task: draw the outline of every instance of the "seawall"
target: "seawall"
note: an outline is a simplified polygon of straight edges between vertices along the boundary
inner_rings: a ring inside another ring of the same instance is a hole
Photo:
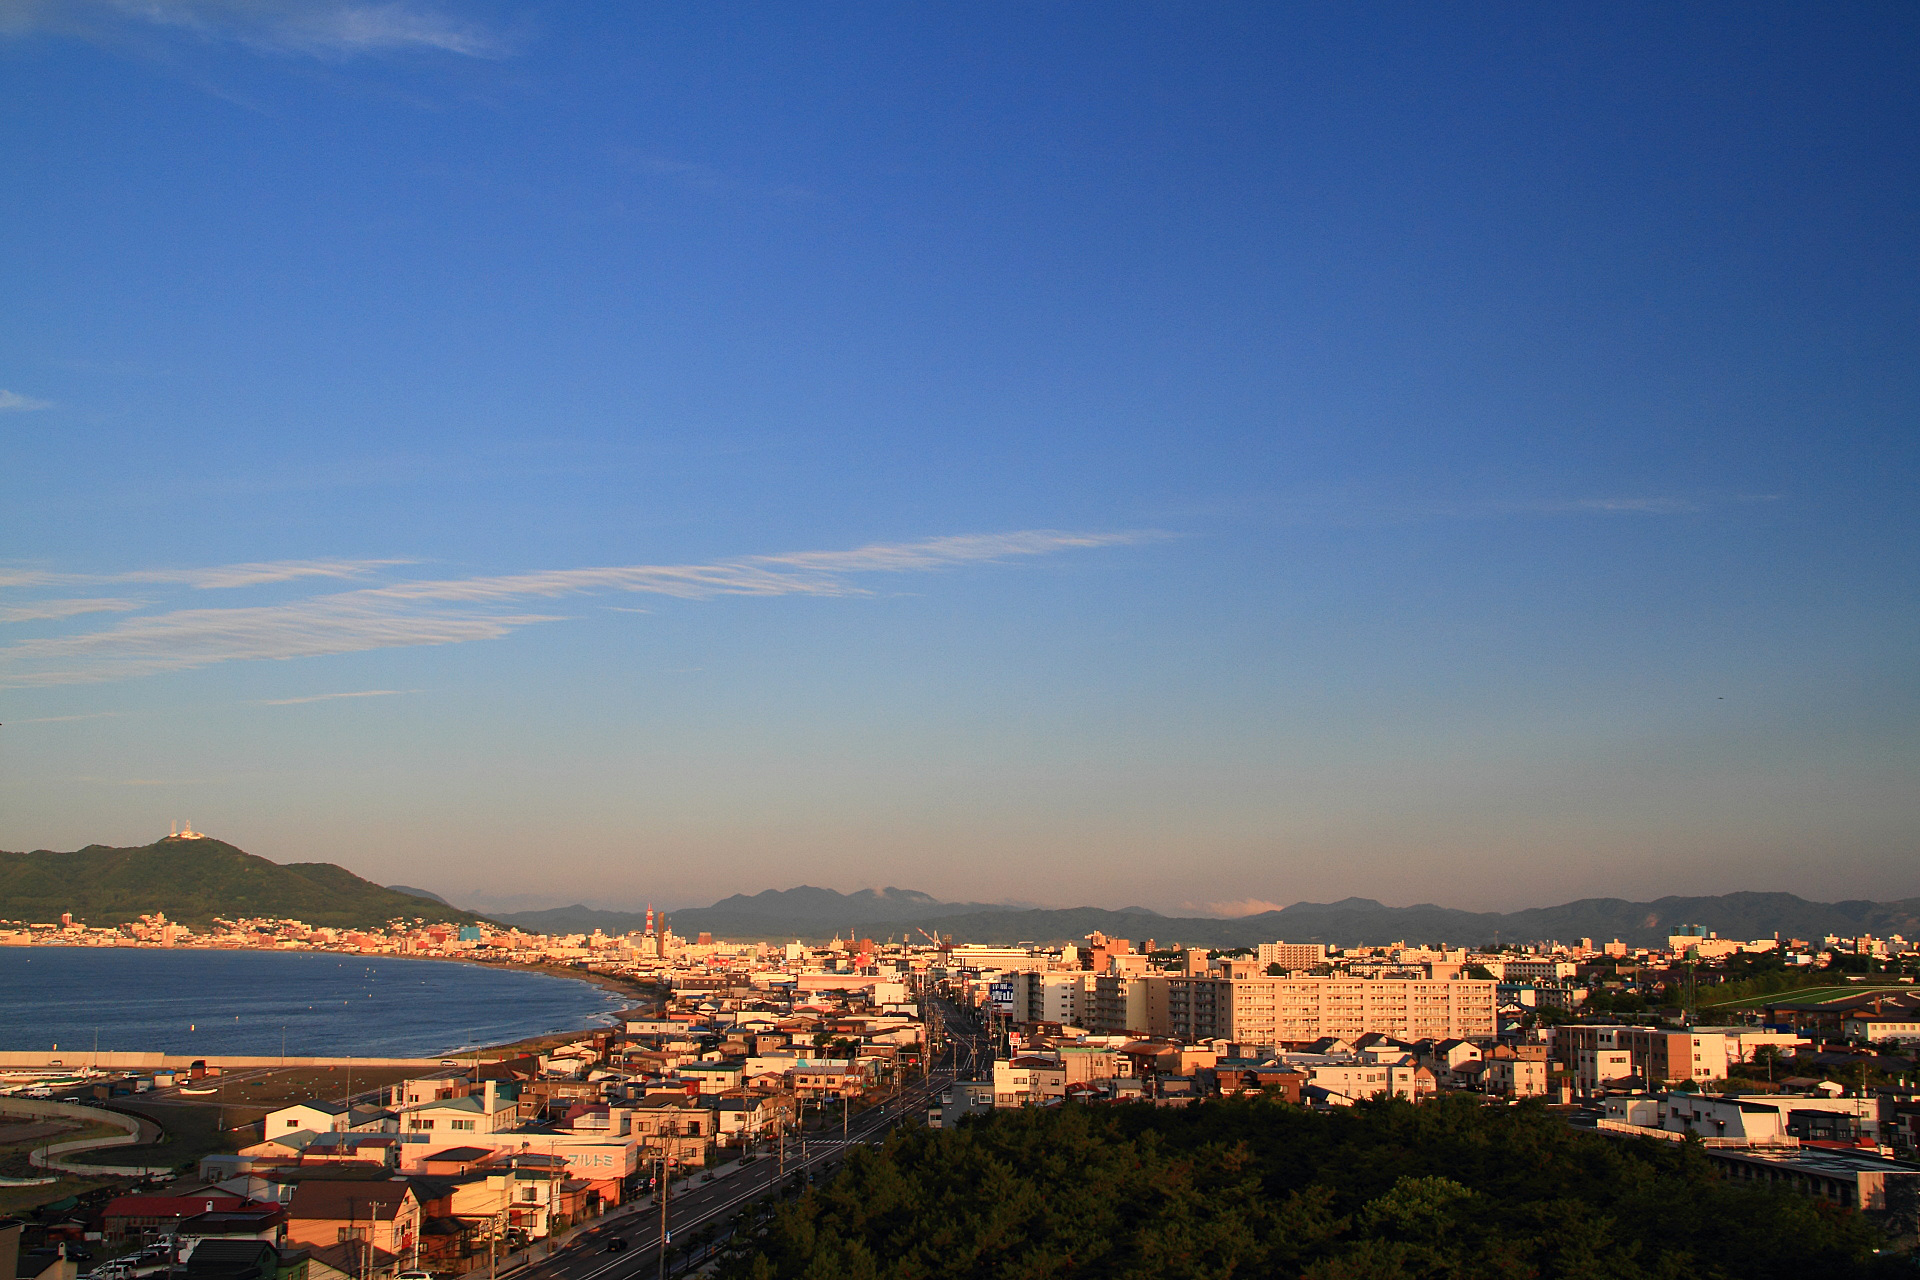
[[[230,1068],[371,1066],[437,1068],[445,1064],[470,1064],[476,1057],[471,1052],[435,1057],[339,1057],[259,1055],[183,1055],[158,1052],[37,1050],[33,1051],[0,1051],[0,1071],[43,1070],[78,1071],[89,1068],[116,1071],[185,1070],[198,1061],[209,1067]],[[481,1051],[480,1060],[494,1060],[502,1056],[496,1051]]]

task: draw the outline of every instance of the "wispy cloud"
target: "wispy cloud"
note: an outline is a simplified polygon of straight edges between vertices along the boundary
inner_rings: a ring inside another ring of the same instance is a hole
[[[117,718],[123,713],[114,711],[103,711],[99,712],[33,718],[7,721],[8,724],[19,725],[66,723],[105,718]]]
[[[1199,904],[1189,903],[1184,905],[1190,910],[1200,910],[1210,915],[1231,918],[1243,917],[1285,909],[1281,904],[1255,898]]]
[[[1398,513],[1413,518],[1452,518],[1475,519],[1527,516],[1679,515],[1700,513],[1709,509],[1710,504],[1704,500],[1671,496],[1647,496],[1622,495],[1566,498],[1476,501],[1411,505]]]
[[[343,699],[352,699],[376,697],[397,696],[419,692],[418,690],[363,690],[361,691],[339,692],[280,699],[261,700],[257,705],[272,706],[288,706]]]
[[[614,592],[652,594],[691,600],[728,596],[848,596],[869,594],[850,578],[857,574],[917,572],[1149,541],[1166,536],[1152,532],[1095,533],[1035,530],[1000,534],[966,535],[842,550],[749,557],[706,564],[613,566],[455,579],[407,581],[264,606],[181,610],[131,619],[90,633],[26,640],[0,648],[0,686],[46,685],[114,680],[235,660],[283,659],[500,638],[526,625],[563,620],[560,615],[519,611],[525,601]],[[193,586],[246,585],[222,579],[227,574],[258,582],[284,581],[289,575],[284,564],[187,573],[168,579]],[[382,562],[287,562],[294,565],[366,565]]]
[[[309,578],[348,578],[364,576],[378,569],[415,563],[404,559],[320,559],[236,564],[204,568],[142,570],[110,574],[79,574],[0,568],[0,587],[67,587],[141,583],[186,586],[198,589],[229,589],[263,585]]]
[[[30,397],[8,390],[0,389],[0,412],[41,410],[52,407],[51,402]]]
[[[1568,502],[1539,504],[1534,509],[1542,513],[1567,512],[1571,513],[1680,514],[1698,513],[1706,509],[1705,504],[1687,499],[1668,497],[1604,497],[1573,500]]]
[[[411,50],[427,50],[473,57],[500,57],[509,51],[502,36],[444,6],[410,0],[365,3],[355,0],[10,0],[0,7],[0,34],[49,33],[107,41],[143,31],[181,34],[206,42],[232,43],[266,53],[334,59]]]
[[[111,786],[144,787],[179,786],[202,785],[215,779],[178,778],[174,779],[159,779],[139,778],[123,779],[88,775],[74,777],[72,781],[82,783]]]
[[[18,606],[0,606],[0,623],[15,623],[28,621],[62,619],[91,613],[108,612],[130,612],[143,606],[141,601],[110,598],[77,598],[44,601]]]

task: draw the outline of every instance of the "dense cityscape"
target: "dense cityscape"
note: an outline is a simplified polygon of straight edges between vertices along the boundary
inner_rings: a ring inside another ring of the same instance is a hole
[[[1880,1218],[1898,1217],[1918,1186],[1920,1001],[1911,974],[1920,950],[1901,937],[1726,940],[1703,928],[1682,929],[1658,949],[1585,939],[1478,949],[1276,942],[1225,953],[1097,934],[1068,944],[1001,946],[861,938],[779,944],[676,937],[667,921],[630,935],[542,936],[488,926],[396,921],[381,930],[312,929],[294,920],[235,919],[195,932],[150,913],[114,928],[45,921],[0,933],[0,945],[302,950],[444,959],[590,975],[636,996],[619,1024],[435,1062],[367,1062],[331,1097],[311,1088],[314,1071],[347,1061],[8,1052],[1,1108],[59,1131],[121,1100],[237,1108],[235,1089],[253,1117],[186,1166],[123,1165],[139,1133],[41,1147],[29,1158],[50,1202],[66,1204],[28,1239],[47,1280],[72,1280],[83,1260],[103,1280],[273,1253],[280,1276],[301,1265],[308,1280],[532,1266],[568,1240],[653,1240],[632,1207],[655,1202],[661,1172],[688,1185],[678,1238],[703,1231],[675,1265],[696,1265],[793,1172],[807,1179],[902,1123],[939,1132],[991,1112],[1125,1104],[1178,1108],[1251,1095],[1319,1111],[1465,1097],[1552,1107],[1566,1125],[1610,1139],[1696,1143],[1718,1171]],[[268,1107],[276,1082],[308,1081],[309,1095]]]

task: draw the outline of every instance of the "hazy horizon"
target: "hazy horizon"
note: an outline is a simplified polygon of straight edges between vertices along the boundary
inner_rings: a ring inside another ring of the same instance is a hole
[[[695,7],[360,0],[34,0],[0,15],[0,138],[13,162],[0,264],[0,848],[146,844],[179,818],[277,862],[317,860],[467,900],[702,904],[780,884],[905,885],[945,899],[1186,910],[1355,897],[1501,911],[1584,898],[1780,890],[1818,901],[1920,896],[1920,315],[1920,11],[1910,6],[1438,10],[1402,5]]]

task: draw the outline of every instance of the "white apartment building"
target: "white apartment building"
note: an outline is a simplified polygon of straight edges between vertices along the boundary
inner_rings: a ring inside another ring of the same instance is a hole
[[[1327,961],[1327,948],[1325,944],[1288,943],[1281,941],[1259,944],[1256,949],[1257,960],[1263,971],[1269,965],[1278,964],[1284,971],[1308,971]]]
[[[1350,1038],[1376,1031],[1402,1039],[1467,1039],[1492,1037],[1496,1032],[1495,982],[1484,980],[1363,979],[1296,975],[1287,977],[1254,977],[1219,980],[1224,1027],[1216,1026],[1214,1034],[1235,1041],[1259,1044],[1306,1043],[1329,1036]]]
[[[1011,975],[1014,986],[1014,1021],[1019,1022],[1051,1022],[1063,1025],[1086,1026],[1092,1015],[1092,990],[1094,974],[1086,973],[1060,972],[1048,973],[1030,972]]]

